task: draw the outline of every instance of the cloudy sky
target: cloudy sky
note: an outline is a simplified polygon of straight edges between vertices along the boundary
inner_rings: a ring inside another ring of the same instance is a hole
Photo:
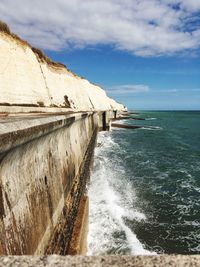
[[[0,19],[8,23],[12,30],[35,46],[44,49],[47,54],[57,61],[62,62],[75,72],[104,87],[109,95],[131,108],[138,109],[200,109],[200,0],[67,0],[0,0]]]

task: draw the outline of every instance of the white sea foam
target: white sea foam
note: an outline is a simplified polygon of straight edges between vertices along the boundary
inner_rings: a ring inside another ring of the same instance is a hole
[[[194,221],[186,221],[185,220],[184,225],[195,226],[199,227],[200,226],[200,222],[196,220]]]
[[[118,144],[113,141],[109,133],[101,133],[98,138],[98,142],[104,145],[96,147],[95,153],[94,168],[91,177],[91,182],[89,186],[90,209],[89,222],[89,233],[88,238],[89,248],[88,255],[100,255],[109,253],[116,254],[121,254],[128,253],[133,255],[140,254],[152,254],[151,252],[145,249],[132,230],[125,224],[125,219],[141,221],[147,219],[144,213],[138,211],[136,207],[134,209],[134,203],[136,203],[136,198],[134,190],[131,183],[126,180],[125,171],[121,165],[120,160],[116,158],[112,159],[108,157],[107,152],[110,151],[115,151],[119,148]]]
[[[158,118],[147,118],[144,120],[156,120]]]
[[[120,120],[116,123],[124,125],[125,124],[126,124],[131,120],[127,119],[122,119],[124,120]]]

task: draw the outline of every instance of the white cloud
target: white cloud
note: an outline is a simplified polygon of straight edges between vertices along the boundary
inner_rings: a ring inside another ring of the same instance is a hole
[[[194,22],[197,12],[200,12],[200,0],[110,0],[56,0],[52,1],[48,0],[1,0],[0,5],[0,17],[9,24],[14,31],[24,38],[29,40],[34,45],[45,49],[54,50],[74,48],[81,48],[101,44],[107,44],[112,46],[116,49],[125,50],[140,56],[166,55],[182,52],[186,50],[194,50],[200,47],[200,35],[198,27],[191,29],[187,28],[188,23]]]
[[[130,95],[143,93],[147,93],[151,95],[164,94],[178,94],[194,92],[199,92],[200,90],[200,88],[183,88],[179,89],[173,88],[164,89],[160,88],[161,89],[154,89],[149,87],[151,86],[140,84],[129,84],[125,85],[118,85],[112,86],[106,89],[106,92],[110,95]]]
[[[114,94],[128,94],[141,93],[148,92],[150,90],[149,86],[145,85],[135,84],[137,85],[131,84],[127,85],[119,85],[113,86],[109,88],[105,91],[108,91],[106,92],[113,95]]]

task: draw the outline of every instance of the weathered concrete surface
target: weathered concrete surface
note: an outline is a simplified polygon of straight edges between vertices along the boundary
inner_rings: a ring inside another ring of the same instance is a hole
[[[76,216],[76,212],[78,208],[80,197],[83,193],[86,178],[81,176],[80,172],[84,159],[92,138],[95,140],[98,124],[98,115],[95,113],[78,113],[65,115],[44,117],[42,116],[30,118],[20,117],[7,118],[7,120],[1,119],[0,129],[1,158],[0,170],[0,254],[43,254],[52,235],[54,229],[58,224],[61,216],[68,218],[68,222],[72,226],[70,230],[73,231],[73,221]],[[68,236],[72,233],[68,231]]]
[[[53,255],[52,256],[42,257],[20,256],[22,257],[0,257],[0,267],[16,266],[23,267],[36,267],[34,266],[41,267],[45,266],[54,267],[69,267],[73,266],[82,267],[106,267],[110,266],[117,267],[163,267],[200,267],[200,256],[184,256],[176,255],[178,256],[172,255],[173,256],[168,255],[154,256],[111,256],[95,257],[73,256],[65,256],[65,257]]]
[[[80,200],[84,197],[86,182],[89,176],[90,165],[95,144],[97,132],[99,128],[105,130],[109,127],[109,123],[112,118],[116,116],[116,112],[112,111],[92,112],[66,112],[68,113],[54,114],[35,113],[29,114],[19,113],[14,115],[0,116],[0,238],[0,255],[19,255],[34,254],[39,255],[46,254],[55,254],[65,255],[71,253],[84,253],[85,239],[84,234],[87,228],[86,212],[82,214],[82,218],[78,224],[78,228],[83,229],[80,233],[76,230],[77,235],[73,236],[74,227],[79,207]],[[73,237],[73,246],[70,247],[70,242]]]
[[[34,114],[28,116],[26,115],[19,115],[4,117],[0,117],[0,153],[4,152],[19,145],[39,137],[45,134],[45,133],[49,133],[64,126],[68,126],[76,120],[80,119],[81,114],[76,116],[69,112],[62,116],[58,115],[50,115],[48,116],[41,114],[36,115]]]
[[[17,116],[15,115],[21,113],[25,114],[26,113],[27,115],[33,113],[37,114],[38,113],[48,114],[53,113],[57,113],[61,112],[65,113],[73,110],[70,108],[46,107],[33,107],[15,106],[10,106],[0,105],[0,114],[9,116],[7,115],[14,114],[12,115]],[[75,110],[74,112],[76,112]]]
[[[79,206],[78,211],[74,225],[72,236],[68,252],[69,255],[86,255],[87,251],[87,241],[88,229],[89,209],[89,200],[87,196],[83,196],[81,199]]]
[[[86,210],[85,210],[81,217],[81,212],[79,208],[80,208],[81,201],[84,197],[86,187],[86,183],[89,179],[90,167],[96,141],[96,132],[94,132],[88,145],[86,153],[81,165],[77,182],[75,178],[74,186],[68,198],[66,199],[63,211],[63,215],[60,219],[55,229],[46,251],[45,250],[45,254],[52,254],[67,255],[75,252],[80,253],[84,251],[82,248],[86,247],[88,245],[86,243],[82,243],[87,240],[84,237],[84,229],[87,229],[87,221],[85,217],[88,214],[85,214]],[[75,229],[78,223],[78,225],[80,232]],[[83,219],[79,222],[79,216]],[[87,207],[82,206],[83,209]]]

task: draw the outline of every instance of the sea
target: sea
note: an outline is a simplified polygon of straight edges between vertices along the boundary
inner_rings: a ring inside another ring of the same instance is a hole
[[[113,254],[122,255],[177,254],[200,254],[200,111],[143,111],[138,114],[134,114],[130,116],[143,118],[146,120],[125,120],[116,122],[123,124],[144,126],[139,129],[128,129],[114,128],[107,132],[99,132],[94,158],[94,162],[88,189],[90,203],[89,216],[88,255],[109,255]]]

